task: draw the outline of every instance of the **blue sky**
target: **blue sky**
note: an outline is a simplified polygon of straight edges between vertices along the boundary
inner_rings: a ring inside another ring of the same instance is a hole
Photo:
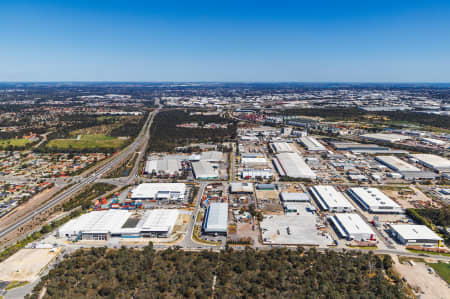
[[[450,82],[450,1],[233,1],[111,1],[92,0],[40,1],[0,0],[0,81],[291,81],[308,82],[323,81],[346,82]]]

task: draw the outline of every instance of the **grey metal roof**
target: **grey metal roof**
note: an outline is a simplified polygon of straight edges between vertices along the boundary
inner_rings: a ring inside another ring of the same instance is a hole
[[[204,221],[203,227],[205,232],[227,232],[228,220],[228,203],[211,203],[207,210]]]

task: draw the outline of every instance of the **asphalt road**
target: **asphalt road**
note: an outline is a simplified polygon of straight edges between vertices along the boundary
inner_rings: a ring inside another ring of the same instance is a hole
[[[94,167],[87,176],[81,176],[73,180],[78,181],[73,185],[35,210],[34,210],[13,224],[5,228],[0,231],[0,237],[2,237],[17,229],[31,220],[36,216],[55,206],[60,202],[78,192],[88,185],[100,179],[105,174],[125,161],[131,153],[140,150],[140,157],[142,157],[146,145],[149,138],[149,131],[155,115],[159,112],[156,110],[150,114],[143,128],[134,142],[119,153],[109,158],[98,166]],[[134,174],[136,174],[138,166],[135,166],[133,170]],[[140,160],[138,158],[135,164],[138,164]],[[133,180],[132,175],[127,180]]]

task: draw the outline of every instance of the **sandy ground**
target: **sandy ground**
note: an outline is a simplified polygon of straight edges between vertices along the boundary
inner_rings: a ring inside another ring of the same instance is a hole
[[[187,225],[189,222],[192,216],[189,212],[189,214],[185,213],[187,214],[181,214],[179,215],[175,224],[173,228],[173,233],[183,233],[186,231]]]
[[[233,239],[239,239],[243,237],[245,238],[247,237],[251,237],[254,241],[255,243],[259,243],[259,228],[257,224],[255,223],[238,222],[236,228],[236,232],[234,233],[229,233],[229,237]],[[252,226],[254,226],[254,230],[253,231]]]
[[[430,274],[427,269],[429,267],[425,264],[420,262],[414,262],[415,266],[406,263],[404,264],[400,264],[397,257],[393,257],[395,261],[394,268],[400,275],[400,276],[405,278],[407,282],[411,287],[413,289],[420,288],[419,295],[416,296],[421,299],[443,299],[450,298],[450,289],[448,285],[441,277],[434,273]]]
[[[256,198],[258,201],[258,208],[262,208],[263,212],[268,213],[279,213],[283,212],[283,207],[281,206],[279,196],[277,191],[275,190],[257,190],[256,193]]]
[[[279,199],[279,196],[277,191],[275,190],[257,190],[256,193],[256,198],[260,200],[265,199]]]
[[[31,281],[37,278],[40,271],[54,258],[58,255],[59,251],[52,252],[48,249],[22,249],[15,254],[4,261],[5,262],[0,263],[0,280],[7,281]]]
[[[414,202],[418,201],[422,201],[430,204],[432,203],[432,199],[428,197],[420,190],[414,186],[410,185],[405,189],[410,189],[416,193],[414,194],[400,194],[398,190],[388,190],[386,189],[382,190],[383,192],[391,198],[396,199],[397,203],[403,208],[415,208]]]

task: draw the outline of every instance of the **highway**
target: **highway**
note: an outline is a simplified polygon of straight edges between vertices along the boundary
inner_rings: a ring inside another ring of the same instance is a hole
[[[139,159],[136,160],[136,164],[131,174],[127,180],[132,181],[137,171],[140,160],[145,153],[145,148],[148,141],[149,140],[150,130],[154,117],[158,113],[158,109],[150,114],[138,136],[135,138],[134,142],[117,154],[100,163],[99,165],[88,171],[88,175],[85,174],[75,179],[76,183],[72,185],[55,197],[51,199],[13,224],[5,228],[0,231],[0,237],[2,237],[17,229],[31,220],[36,216],[55,206],[62,201],[82,190],[83,188],[99,179],[106,173],[112,169],[121,165],[128,157],[128,156],[136,151],[140,151],[139,155]]]

